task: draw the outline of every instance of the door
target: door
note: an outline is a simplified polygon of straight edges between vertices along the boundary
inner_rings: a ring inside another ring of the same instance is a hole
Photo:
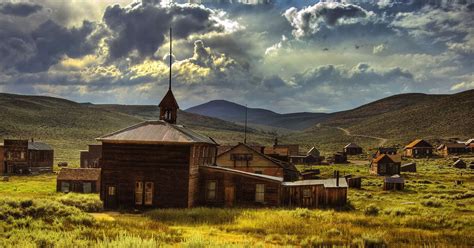
[[[105,208],[117,208],[117,189],[115,185],[107,185],[105,191]]]
[[[233,186],[226,186],[225,189],[225,203],[226,207],[232,207],[234,205],[235,197],[235,187]]]

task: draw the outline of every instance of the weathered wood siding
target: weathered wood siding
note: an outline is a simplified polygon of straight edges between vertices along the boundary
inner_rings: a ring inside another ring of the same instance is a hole
[[[317,208],[325,204],[325,190],[323,185],[309,185],[305,186],[299,186],[283,187],[283,206],[296,207]],[[309,191],[309,194],[305,194],[305,191]]]
[[[83,188],[84,190],[84,183],[91,183],[91,193],[98,193],[100,190],[100,181],[93,181],[75,180],[57,180],[57,192],[61,192],[62,184],[64,182],[65,182],[69,183],[69,192],[84,193]]]
[[[4,156],[4,147],[2,146],[0,146],[0,175],[5,173],[6,171],[5,172]]]
[[[226,198],[225,191],[226,187],[234,187],[234,200],[233,205],[238,206],[280,206],[280,201],[281,183],[277,181],[273,181],[251,177],[251,176],[240,175],[204,168],[200,168],[200,204],[207,206],[226,206]],[[208,181],[214,181],[217,183],[215,199],[211,200],[207,199],[207,190],[206,186]],[[256,184],[265,184],[264,202],[256,202]]]
[[[257,172],[261,172],[261,174],[280,177],[284,177],[284,172],[283,168],[275,163],[256,152],[242,145],[240,145],[232,150],[221,155],[217,157],[217,164],[220,166],[253,173]],[[252,154],[252,160],[248,161],[248,163],[245,161],[234,161],[231,159],[233,154]]]
[[[134,207],[135,203],[135,184],[137,181],[144,182],[153,182],[154,186],[152,207],[188,207],[190,168],[190,145],[157,145],[135,144],[123,144],[103,143],[103,149],[101,163],[102,167],[101,182],[101,198],[105,199],[108,185],[116,187],[116,206]]]

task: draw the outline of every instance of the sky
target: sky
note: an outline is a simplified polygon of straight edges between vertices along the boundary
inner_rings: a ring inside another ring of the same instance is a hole
[[[226,4],[215,4],[210,0],[202,5],[155,0],[39,0],[32,1],[14,0],[0,0],[0,92],[61,97],[79,102],[130,104],[158,104],[168,89],[169,27],[173,28],[173,57],[172,73],[173,91],[182,109],[213,100],[222,99],[282,113],[297,112],[331,112],[349,109],[392,95],[413,92],[436,94],[450,94],[474,88],[474,0],[428,0],[424,1],[380,0],[319,1],[315,0],[273,0],[270,4],[250,5],[234,3]]]

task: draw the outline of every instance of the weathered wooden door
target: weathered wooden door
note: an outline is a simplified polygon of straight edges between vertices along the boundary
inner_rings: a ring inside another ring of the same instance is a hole
[[[117,193],[116,186],[114,185],[108,185],[106,186],[105,199],[105,208],[116,208],[117,206]]]
[[[235,197],[235,187],[233,186],[226,186],[225,189],[225,205],[228,207],[232,207],[234,205]]]

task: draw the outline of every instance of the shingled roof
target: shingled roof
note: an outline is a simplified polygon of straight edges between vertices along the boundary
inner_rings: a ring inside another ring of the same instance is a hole
[[[179,107],[177,102],[175,98],[173,93],[172,92],[170,88],[163,98],[159,105],[159,107],[165,107],[163,106],[169,107],[173,107],[178,109]]]
[[[361,147],[354,143],[350,143],[348,144],[343,148],[361,148]]]
[[[96,139],[99,141],[117,143],[136,143],[159,144],[173,144],[200,143],[217,144],[212,138],[204,136],[184,127],[185,126],[171,124],[160,120],[149,120],[129,127],[104,136]]]
[[[413,141],[406,146],[404,147],[406,148],[423,147],[427,147],[432,148],[432,145],[426,141],[422,139],[417,139]],[[423,146],[418,146],[421,144]]]
[[[38,142],[28,142],[28,149],[31,150],[46,151],[50,151],[54,149],[46,143]]]
[[[395,155],[381,154],[373,160],[373,163],[377,163],[381,161],[388,162],[398,163],[401,162],[401,156],[397,155]]]
[[[99,168],[62,168],[59,172],[58,177],[57,175],[57,180],[62,180],[66,181],[70,180],[77,181],[97,181],[100,179],[101,169]]]

